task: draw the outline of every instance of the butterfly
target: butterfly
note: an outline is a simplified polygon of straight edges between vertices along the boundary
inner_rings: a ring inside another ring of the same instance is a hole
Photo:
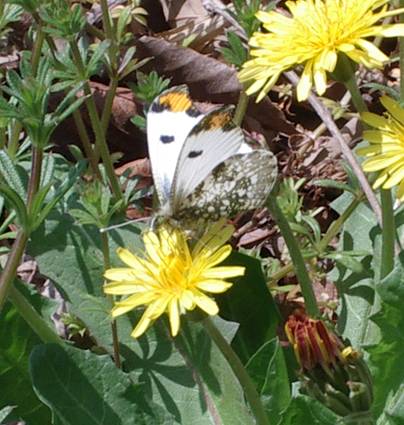
[[[253,149],[247,144],[242,131],[232,120],[234,107],[225,106],[217,108],[205,114],[201,113],[193,104],[186,86],[182,85],[167,89],[154,99],[147,113],[147,133],[149,154],[154,182],[160,208],[156,215],[182,223],[190,223],[200,221],[215,221],[222,217],[230,218],[241,212],[262,207],[277,177],[277,165],[275,156],[267,149]]]

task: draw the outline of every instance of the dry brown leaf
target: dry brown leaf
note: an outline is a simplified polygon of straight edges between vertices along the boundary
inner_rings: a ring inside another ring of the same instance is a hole
[[[215,59],[199,53],[189,48],[185,48],[174,45],[160,38],[144,36],[137,41],[137,51],[141,58],[154,58],[145,65],[144,70],[154,70],[159,74],[171,78],[172,85],[185,84],[189,86],[192,97],[197,100],[225,104],[237,104],[241,86],[237,78],[236,69]],[[296,133],[295,127],[287,121],[283,113],[267,98],[257,104],[251,101],[247,112],[247,119],[252,118],[260,123],[260,130],[268,141],[273,137],[274,132],[281,132],[287,134],[292,134]]]

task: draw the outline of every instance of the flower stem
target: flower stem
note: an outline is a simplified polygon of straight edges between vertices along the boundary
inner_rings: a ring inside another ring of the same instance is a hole
[[[240,126],[243,120],[246,111],[248,106],[249,98],[244,89],[243,88],[240,92],[238,103],[235,111],[233,120],[236,125]]]
[[[382,246],[380,275],[380,279],[382,279],[392,271],[394,266],[395,240],[395,221],[392,198],[391,190],[387,190],[381,189],[381,194],[382,216],[383,220],[382,237]]]
[[[21,292],[15,287],[11,287],[9,294],[9,298],[12,303],[20,315],[44,343],[51,343],[62,344],[62,340],[41,316],[33,307]]]
[[[368,110],[366,103],[364,101],[359,89],[354,72],[351,72],[349,79],[345,81],[345,85],[348,91],[351,93],[352,101],[356,110],[360,113],[364,112]]]
[[[111,330],[113,343],[114,359],[115,364],[117,368],[121,368],[121,364],[119,350],[119,341],[117,329],[117,325],[116,320],[112,320],[111,325]],[[110,256],[109,243],[108,236],[106,232],[100,232],[102,252],[103,254],[104,270],[110,269]],[[113,302],[113,297],[109,296],[107,298],[109,299],[112,306]]]
[[[257,422],[257,425],[269,425],[269,420],[265,410],[262,404],[258,393],[255,386],[239,358],[213,323],[211,319],[208,317],[203,320],[204,327],[207,332],[228,362],[233,371],[240,383],[243,389],[248,402]]]
[[[108,147],[105,138],[105,136],[92,93],[88,81],[84,82],[84,90],[86,97],[87,95],[86,104],[87,108],[95,135],[96,143],[99,151],[114,195],[117,200],[122,199],[122,193],[117,176],[115,174]],[[81,75],[85,75],[85,71],[83,62],[78,48],[75,43],[71,42],[70,45],[76,65]]]
[[[294,266],[295,272],[301,288],[302,294],[304,298],[307,312],[311,317],[318,317],[320,314],[314,293],[311,281],[306,268],[303,257],[301,253],[297,242],[294,236],[287,220],[282,211],[278,205],[274,196],[269,196],[267,206],[272,216],[276,222],[286,243]]]

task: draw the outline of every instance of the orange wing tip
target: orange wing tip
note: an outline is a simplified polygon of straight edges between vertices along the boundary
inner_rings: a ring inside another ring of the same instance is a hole
[[[228,127],[232,122],[232,114],[228,111],[219,111],[208,116],[204,124],[206,130],[212,130],[220,128],[226,129],[224,128]]]
[[[183,112],[188,110],[192,108],[192,101],[187,92],[180,91],[173,91],[166,94],[161,95],[159,99],[160,105],[164,107],[164,109],[168,110],[172,112]]]

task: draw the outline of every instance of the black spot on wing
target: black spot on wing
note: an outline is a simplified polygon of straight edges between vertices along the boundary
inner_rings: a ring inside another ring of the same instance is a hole
[[[202,156],[203,151],[201,150],[197,151],[190,151],[188,155],[188,158],[195,158],[200,156],[201,154]]]
[[[165,105],[161,103],[158,101],[154,101],[151,106],[151,111],[157,113],[161,112],[168,109],[167,105]]]
[[[164,144],[172,143],[175,139],[175,137],[173,136],[165,135],[161,135],[160,137],[160,141]]]
[[[195,117],[197,117],[201,115],[201,112],[196,109],[197,108],[192,107],[188,109],[187,108],[186,113],[187,115],[194,118]]]

